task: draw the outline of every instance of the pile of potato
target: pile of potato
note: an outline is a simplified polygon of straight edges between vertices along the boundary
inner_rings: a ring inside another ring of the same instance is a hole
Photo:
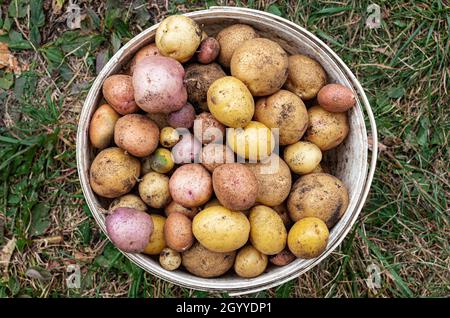
[[[322,161],[323,153],[338,146],[347,137],[349,126],[346,111],[355,105],[355,97],[350,89],[338,84],[327,84],[327,75],[319,63],[307,56],[299,54],[289,55],[278,43],[260,36],[250,25],[236,24],[225,28],[214,37],[208,36],[194,20],[177,14],[164,19],[157,30],[155,42],[140,49],[122,73],[107,77],[103,85],[103,101],[91,118],[89,133],[91,144],[99,150],[90,168],[90,184],[95,194],[112,200],[106,218],[106,227],[109,238],[121,251],[159,256],[160,265],[167,270],[175,270],[181,266],[191,273],[201,277],[218,277],[233,267],[237,275],[247,278],[258,276],[266,270],[269,262],[276,266],[283,266],[298,258],[308,259],[318,257],[327,247],[329,231],[346,211],[349,199],[346,187],[340,180],[331,175]]]

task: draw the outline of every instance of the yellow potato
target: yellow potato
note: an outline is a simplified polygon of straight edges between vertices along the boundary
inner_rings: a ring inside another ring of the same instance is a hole
[[[312,172],[319,165],[322,158],[322,153],[320,149],[315,144],[308,142],[300,141],[288,146],[284,150],[284,158],[286,162],[290,168],[294,173],[301,174],[307,174]]]
[[[162,250],[166,247],[166,244],[164,236],[164,227],[166,218],[160,215],[154,214],[150,214],[153,222],[153,232],[150,237],[149,241],[143,252],[150,255],[155,255],[160,254]]]
[[[171,127],[165,127],[161,130],[160,135],[160,142],[163,147],[170,148],[176,145],[180,139],[180,135],[176,129]]]
[[[125,195],[120,197],[116,199],[110,204],[109,211],[112,211],[120,207],[130,208],[141,211],[147,211],[147,206],[142,200],[140,197],[134,194],[127,194]]]
[[[235,50],[239,47],[246,41],[257,37],[258,36],[255,30],[250,26],[243,24],[235,24],[221,30],[217,35],[216,38],[220,45],[220,51],[218,59],[219,63],[229,69],[232,56]]]
[[[174,162],[172,154],[170,150],[163,148],[158,148],[148,159],[150,168],[154,171],[162,174],[167,173],[172,170],[174,166]]]
[[[165,269],[171,271],[175,270],[180,266],[182,261],[181,254],[178,252],[170,248],[164,248],[161,252],[159,258],[160,265]]]
[[[322,220],[314,217],[307,217],[296,222],[289,231],[288,238],[288,248],[294,255],[300,258],[307,259],[318,257],[326,249],[329,233],[327,226]]]
[[[159,209],[165,207],[171,200],[169,189],[169,178],[162,174],[155,172],[149,172],[143,176],[142,180],[139,184],[139,192],[140,196],[145,203],[151,207]]]
[[[120,116],[112,107],[107,104],[103,104],[96,110],[92,117],[89,127],[89,137],[92,144],[95,148],[102,149],[108,147],[113,139],[114,135],[114,127],[116,123]]]
[[[234,269],[238,276],[248,278],[256,277],[263,273],[267,266],[268,262],[268,256],[260,252],[252,246],[249,245],[242,248],[237,254],[234,266]]]

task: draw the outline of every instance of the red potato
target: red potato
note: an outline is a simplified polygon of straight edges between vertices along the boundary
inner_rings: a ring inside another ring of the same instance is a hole
[[[218,41],[214,38],[212,37],[208,37],[202,41],[199,47],[197,55],[197,59],[200,63],[204,64],[208,64],[212,62],[216,59],[219,54],[220,50],[220,45]]]
[[[284,266],[290,263],[296,259],[296,256],[289,251],[288,249],[284,249],[284,250],[277,254],[270,257],[269,260],[271,263],[277,266]]]
[[[356,102],[356,98],[351,89],[347,88],[347,87],[340,84],[328,84],[321,88],[318,93],[317,98],[319,104],[326,110],[330,112],[344,112],[355,106]]]
[[[105,80],[102,87],[102,93],[108,104],[112,106],[119,114],[124,115],[137,112],[139,108],[135,101],[133,85],[131,76],[127,75],[117,74],[116,75],[112,75]]]
[[[173,213],[168,216],[166,221],[164,225],[164,236],[167,246],[178,252],[182,252],[190,248],[194,242],[194,237],[192,231],[192,221],[186,216],[180,213]]]
[[[204,145],[215,142],[222,143],[225,138],[225,126],[216,119],[211,113],[207,112],[203,112],[197,116],[194,122],[194,134]]]
[[[139,66],[134,71],[132,79],[133,79],[134,95],[137,105],[145,111],[149,113],[170,113],[180,109],[187,103],[187,91],[184,82],[184,78],[185,72],[183,66],[179,62],[174,59],[162,56],[153,56],[144,58],[139,62]]]
[[[175,213],[180,213],[186,216],[192,220],[199,211],[201,209],[197,207],[192,208],[188,208],[184,207],[180,204],[174,201],[172,201],[165,207],[164,211],[167,217],[168,215]]]
[[[172,148],[172,152],[174,163],[178,164],[183,163],[189,163],[198,162],[201,149],[201,144],[193,135],[188,132],[186,132],[182,135],[182,139]]]
[[[140,49],[134,56],[130,64],[129,71],[130,75],[132,76],[136,67],[137,64],[143,59],[147,57],[156,56],[161,56],[161,54],[158,49],[155,43],[152,43]]]
[[[173,112],[168,115],[168,122],[171,127],[176,128],[187,128],[189,129],[193,127],[196,114],[195,115],[195,110],[193,106],[189,103],[186,103],[180,110]]]

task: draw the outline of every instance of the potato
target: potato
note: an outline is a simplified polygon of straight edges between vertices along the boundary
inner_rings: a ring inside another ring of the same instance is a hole
[[[317,98],[318,103],[326,110],[330,112],[344,112],[355,106],[356,102],[356,98],[351,89],[347,88],[347,87],[340,84],[328,84],[321,88],[318,93]]]
[[[202,41],[204,41],[207,37],[208,39],[208,34],[204,31],[202,31],[201,40]]]
[[[168,217],[164,226],[164,236],[166,241],[166,245],[178,252],[182,252],[190,248],[194,242],[194,239],[192,231],[192,221],[188,217],[183,214],[179,213],[171,213]]]
[[[225,72],[222,69],[218,64],[212,63],[207,65],[197,64],[193,63],[186,67],[186,73],[184,81],[185,81],[189,100],[194,106],[198,105],[202,110],[208,110],[207,97],[207,93],[209,88],[214,81],[218,79],[226,76]]]
[[[234,269],[237,275],[241,277],[247,278],[251,278],[256,277],[263,273],[267,266],[268,262],[268,256],[260,252],[251,245],[247,245],[240,250],[237,254],[236,259],[234,265]]]
[[[223,143],[225,136],[225,126],[216,119],[214,117],[211,113],[207,112],[202,112],[201,114],[197,115],[194,124],[194,134],[197,138],[203,145],[216,142],[217,143]]]
[[[174,201],[172,201],[164,209],[166,216],[168,216],[173,213],[179,213],[183,214],[188,217],[188,218],[193,219],[195,215],[199,212],[199,208],[196,207],[192,208],[186,208],[184,207],[180,204]]]
[[[230,148],[239,156],[246,159],[250,159],[250,162],[254,162],[263,160],[270,156],[275,146],[275,139],[270,129],[262,123],[255,121],[251,121],[242,129],[227,129],[227,142]]]
[[[273,255],[279,253],[285,248],[287,235],[286,229],[282,220],[276,211],[266,206],[259,205],[252,208],[250,211],[249,219],[251,228],[250,233],[250,240],[253,246],[259,251],[267,255]]]
[[[225,253],[236,250],[243,246],[248,240],[250,229],[250,224],[246,216],[240,212],[234,212],[222,206],[214,206],[203,210],[194,217],[192,224],[192,230],[195,237],[203,246],[212,251]]]
[[[310,173],[319,165],[322,158],[322,153],[320,149],[314,144],[310,142],[300,141],[286,147],[284,150],[284,158],[286,162],[290,168],[294,173],[301,174],[306,174]]]
[[[140,197],[134,194],[127,194],[125,195],[120,197],[116,199],[110,204],[109,209],[110,211],[114,211],[116,209],[121,207],[130,208],[140,211],[147,211],[147,206],[142,200]]]
[[[138,112],[139,108],[135,101],[134,92],[132,81],[132,79],[129,75],[116,74],[108,77],[104,82],[102,88],[102,92],[104,97],[110,106],[113,107],[116,112],[122,115]]]
[[[330,229],[342,216],[346,211],[349,201],[348,193],[344,184],[337,178],[331,175],[324,173],[312,173],[300,177],[294,184],[287,201],[287,206],[292,220],[297,221],[306,217],[317,217],[324,221]]]
[[[110,198],[115,198],[123,195],[129,192],[135,185],[140,174],[141,166],[139,160],[129,155],[121,149],[116,147],[112,147],[103,150],[96,156],[90,167],[90,184],[94,192],[103,197]]]
[[[214,169],[212,178],[214,191],[218,199],[223,206],[234,211],[238,211],[247,210],[255,204],[258,192],[258,187],[257,180],[253,172],[244,165],[239,163],[226,163]]]
[[[316,105],[308,109],[309,119],[309,126],[307,130],[305,139],[315,144],[323,151],[329,150],[334,148],[341,144],[348,134],[349,130],[349,125],[346,113],[332,113],[327,111],[320,106]]]
[[[157,56],[161,55],[155,43],[152,43],[140,49],[134,56],[131,61],[129,69],[129,73],[132,77],[137,64],[143,59],[147,57],[156,56]]]
[[[218,59],[219,63],[225,67],[229,68],[232,56],[235,50],[242,45],[246,41],[258,37],[257,33],[251,26],[243,24],[235,24],[221,30],[217,35],[216,38],[219,43],[220,47],[220,51]]]
[[[190,104],[186,103],[180,110],[173,112],[168,115],[168,124],[174,128],[188,128],[188,129],[193,127],[194,121],[196,116],[194,107]]]
[[[315,217],[306,217],[296,222],[289,231],[288,238],[288,246],[290,251],[297,257],[305,259],[309,259],[317,257],[325,251],[328,242],[329,232],[326,225],[322,220]]]
[[[170,248],[164,248],[161,252],[159,258],[160,265],[165,269],[171,271],[176,270],[180,266],[182,261],[181,254],[178,252]]]
[[[141,60],[138,67],[134,70],[132,79],[133,83],[135,101],[140,108],[149,113],[170,113],[180,109],[187,103],[187,91],[184,82],[185,71],[182,65],[174,59],[162,56],[147,57]]]
[[[285,84],[285,88],[299,96],[303,100],[309,100],[315,97],[320,89],[326,84],[326,73],[320,64],[307,56],[298,54],[289,57],[288,77]]]
[[[166,220],[166,218],[160,215],[156,214],[149,214],[153,222],[153,233],[149,236],[149,240],[143,252],[144,253],[150,255],[158,255],[166,247],[166,243],[164,235],[164,227]]]
[[[150,119],[147,116],[139,114],[131,114],[121,117],[116,124],[114,130],[114,140],[117,145],[132,155],[139,157],[145,157],[150,155],[157,148],[159,141],[159,130],[156,124]]]
[[[255,38],[245,42],[234,51],[230,65],[231,75],[241,80],[248,88],[253,96],[264,96],[272,94],[279,90],[283,85],[288,75],[288,55],[278,43],[264,38]]]
[[[202,40],[197,55],[197,59],[200,63],[204,64],[208,64],[212,62],[216,59],[219,54],[220,50],[220,45],[218,41],[214,38],[212,37],[207,37],[206,39]]]
[[[202,35],[202,31],[196,22],[190,18],[182,15],[173,15],[164,19],[160,24],[156,32],[155,39],[156,44],[161,54],[173,58],[182,63],[186,62],[193,56],[200,44]]]
[[[106,216],[105,221],[107,234],[116,247],[125,252],[134,253],[138,253],[143,251],[149,239],[153,232],[153,225],[152,218],[147,213],[133,209],[127,208],[118,208],[113,211],[113,213]]]
[[[94,147],[99,149],[103,149],[109,146],[113,140],[114,132],[114,127],[116,123],[120,116],[112,107],[107,104],[103,104],[96,110],[92,117],[89,127],[89,136],[91,143]]]
[[[222,205],[217,198],[213,198],[204,205],[204,209],[206,209],[210,207],[217,206],[222,206]]]
[[[285,203],[282,203],[282,204],[272,207],[273,210],[275,210],[282,220],[287,230],[288,229],[289,229],[292,224],[292,221],[289,215],[289,212]]]
[[[296,95],[286,90],[281,90],[270,96],[259,99],[256,103],[255,108],[255,120],[260,122],[270,128],[279,128],[279,145],[288,145],[299,141],[306,131],[308,127],[308,115],[307,110],[302,100]]]
[[[171,176],[169,184],[170,192],[174,201],[185,207],[197,207],[206,203],[211,197],[213,191],[211,177],[209,173],[202,165],[194,163],[195,164],[186,164],[176,169],[172,176]]]
[[[169,190],[169,178],[162,174],[155,172],[149,172],[143,176],[142,181],[140,182],[138,187],[140,196],[145,203],[151,207],[158,209],[163,208],[171,201],[171,198]]]
[[[151,156],[144,158],[142,165],[143,174],[153,171],[164,174],[170,172],[174,166],[174,162],[172,154],[168,149],[162,148],[158,148]]]
[[[218,79],[212,83],[207,92],[207,101],[209,110],[216,119],[223,124],[229,127],[245,127],[251,120],[254,114],[254,100],[248,88],[237,78],[231,76],[227,76]]]
[[[164,127],[160,132],[160,142],[163,147],[170,148],[176,145],[180,139],[181,137],[177,130],[171,127]]]
[[[209,144],[203,148],[201,154],[201,164],[211,173],[219,166],[226,163],[234,163],[234,153],[230,148],[225,145],[219,144]]]
[[[275,206],[279,205],[288,197],[291,187],[292,180],[290,171],[288,166],[277,154],[272,154],[272,156],[263,162],[252,164],[247,164],[246,167],[251,170],[257,179],[258,191],[256,202],[269,206]]]
[[[284,249],[284,250],[277,254],[269,258],[269,261],[273,264],[277,266],[284,266],[290,263],[296,259],[296,256],[291,253],[288,249]]]
[[[167,115],[169,114],[161,113],[147,113],[146,115],[154,122],[155,122],[160,130],[164,128],[169,126],[167,119]]]
[[[228,271],[233,266],[236,254],[235,250],[227,253],[221,253],[210,251],[197,242],[190,249],[182,253],[182,265],[191,273],[197,276],[206,278],[217,277],[222,275]]]
[[[192,134],[187,131],[182,133],[181,139],[172,149],[172,153],[174,161],[176,164],[187,163],[198,162],[201,149],[201,144]]]

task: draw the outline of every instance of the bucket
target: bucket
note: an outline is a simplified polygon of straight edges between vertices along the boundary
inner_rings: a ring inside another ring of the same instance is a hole
[[[337,176],[347,186],[349,193],[349,204],[346,212],[336,225],[331,229],[327,248],[319,257],[307,260],[299,259],[283,267],[269,266],[264,274],[254,278],[242,278],[232,273],[216,278],[205,278],[197,277],[181,269],[174,271],[167,271],[160,266],[157,259],[143,254],[122,253],[135,264],[157,277],[183,287],[212,292],[226,292],[232,295],[246,294],[277,286],[299,276],[323,261],[343,240],[356,220],[363,206],[369,191],[375,169],[377,156],[377,134],[375,120],[366,96],[359,82],[342,60],[331,49],[315,36],[303,28],[283,18],[267,13],[250,9],[231,7],[213,7],[209,9],[185,14],[193,19],[210,35],[216,35],[220,30],[229,25],[239,23],[251,25],[262,36],[278,42],[289,54],[305,54],[318,61],[326,71],[329,83],[340,83],[352,89],[357,99],[357,105],[348,112],[350,131],[345,141],[338,147],[326,153],[325,159],[333,175]],[[117,52],[105,66],[95,80],[87,96],[80,116],[76,143],[77,166],[81,185],[87,203],[98,225],[106,236],[105,215],[109,202],[97,196],[92,190],[89,184],[89,167],[95,156],[95,150],[90,143],[88,133],[90,120],[102,97],[102,84],[107,77],[120,71],[140,48],[154,41],[156,30],[159,24],[156,24],[136,36]],[[370,162],[368,162],[369,143],[364,117],[369,121],[372,150]]]

